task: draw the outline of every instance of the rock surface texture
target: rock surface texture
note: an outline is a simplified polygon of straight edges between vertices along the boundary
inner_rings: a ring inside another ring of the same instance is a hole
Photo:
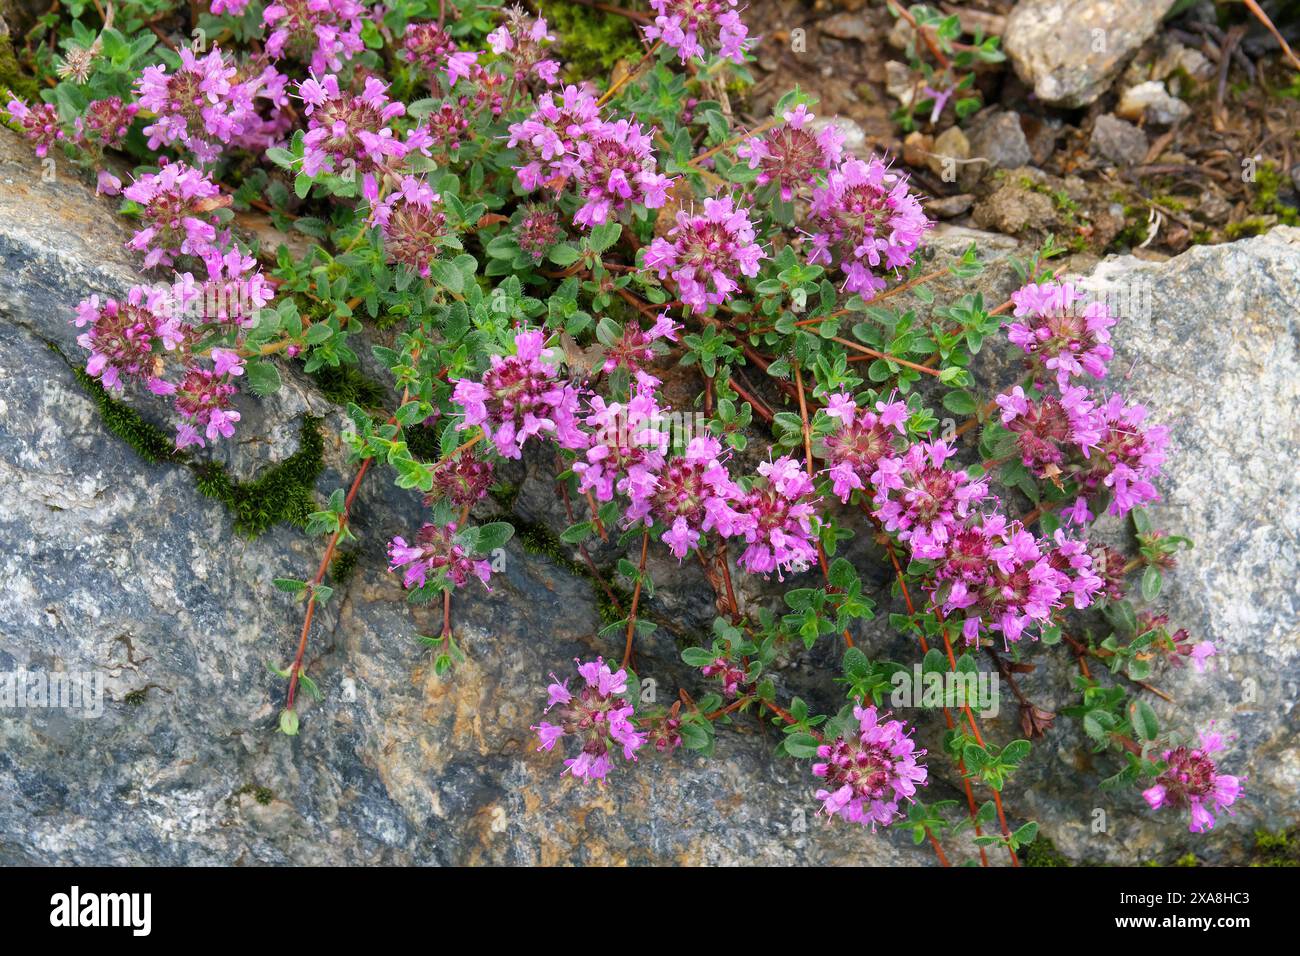
[[[0,709],[0,864],[528,864],[930,864],[905,833],[821,824],[806,763],[771,758],[776,732],[747,718],[720,733],[712,761],[686,752],[620,767],[604,791],[561,777],[561,756],[532,750],[548,672],[567,673],[573,657],[615,652],[594,636],[601,626],[596,590],[561,553],[548,558],[517,535],[489,594],[471,589],[452,602],[457,635],[468,659],[440,680],[416,635],[438,633],[441,609],[410,607],[384,564],[383,541],[419,525],[419,496],[397,490],[380,467],[363,485],[355,514],[358,562],[317,616],[307,663],[325,698],[304,703],[300,737],[275,732],[284,683],[267,670],[293,654],[302,607],[270,586],[273,576],[304,577],[319,559],[322,542],[284,524],[251,541],[236,537],[228,509],[197,491],[190,462],[148,463],[113,433],[67,363],[81,361],[68,318],[87,293],[119,293],[136,277],[113,206],[64,173],[48,184],[23,144],[0,130],[0,497],[0,669],[104,674],[103,716],[49,708]],[[1296,345],[1292,323],[1300,300],[1300,230],[1278,230],[1266,238],[1195,251],[1161,266],[1124,260],[1101,267],[1106,281],[1150,283],[1153,310],[1120,326],[1116,375],[1175,429],[1160,525],[1198,540],[1168,584],[1171,616],[1219,644],[1221,667],[1206,678],[1179,671],[1163,682],[1190,728],[1212,720],[1239,737],[1225,766],[1250,779],[1236,818],[1199,841],[1175,815],[1150,813],[1134,792],[1102,793],[1079,732],[1063,720],[1035,750],[1006,798],[1013,825],[1032,817],[1072,857],[1116,861],[1169,860],[1193,848],[1209,860],[1241,859],[1255,828],[1292,824],[1297,784],[1295,570]],[[353,476],[336,438],[343,416],[308,380],[286,367],[284,388],[270,400],[242,404],[241,440],[215,452],[234,476],[252,479],[297,450],[302,416],[320,417],[325,441],[319,501]],[[640,676],[655,679],[660,701],[702,685],[678,660],[679,641],[696,640],[714,612],[697,569],[658,557],[649,614],[663,625],[639,650]],[[819,648],[780,667],[778,692],[803,694],[817,711],[836,707],[835,647]],[[852,554],[881,607],[860,645],[905,661],[916,652],[888,628],[888,567],[867,540]],[[512,521],[555,529],[567,523],[550,481],[553,461],[519,468]],[[1069,704],[1068,658],[1038,648],[1034,659],[1053,658],[1024,687],[1051,707]],[[976,240],[995,263],[1010,253],[1005,236],[987,244],[967,229],[936,238],[941,250]],[[987,301],[1003,301],[1015,280],[996,264],[980,282]],[[949,764],[935,752],[933,798],[958,795]],[[748,582],[741,601],[771,603],[789,585]],[[996,741],[1020,736],[1009,705],[986,731]],[[920,713],[921,734],[937,750],[939,715]],[[126,400],[161,423],[163,407],[149,396]],[[1109,831],[1091,833],[1094,807],[1107,809]]]
[[[1130,56],[1152,36],[1158,24],[1173,5],[1174,0],[1021,0],[1008,17],[1003,37],[1005,49],[1020,78],[1049,106],[1084,107],[1104,93]]]

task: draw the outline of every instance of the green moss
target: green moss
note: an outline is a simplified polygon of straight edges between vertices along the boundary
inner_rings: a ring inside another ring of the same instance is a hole
[[[1224,228],[1226,239],[1233,240],[1261,235],[1267,232],[1272,227],[1273,223],[1268,217],[1260,216],[1253,216],[1236,223],[1230,223]]]
[[[512,512],[521,490],[521,486],[510,482],[502,481],[492,485],[489,489],[489,493],[502,509],[507,512]]]
[[[341,549],[337,552],[330,569],[331,579],[336,586],[341,586],[349,580],[357,565],[359,557],[359,550],[355,548]]]
[[[140,689],[128,692],[124,697],[124,702],[129,705],[134,706],[138,706],[145,702],[147,694],[147,689]]]
[[[1280,194],[1284,177],[1272,163],[1265,163],[1257,167],[1251,209],[1264,216],[1276,216],[1281,224],[1292,226],[1300,225],[1300,210],[1281,201]]]
[[[360,370],[353,366],[345,366],[333,367],[325,365],[308,375],[325,397],[340,406],[354,403],[364,408],[373,408],[382,407],[388,398],[383,386],[364,375]]]
[[[1251,861],[1251,866],[1274,867],[1293,867],[1300,866],[1300,841],[1294,830],[1286,830],[1273,834],[1263,830],[1257,830],[1255,834],[1255,844]]]
[[[1057,850],[1053,840],[1040,834],[1032,843],[1028,845],[1022,857],[1026,866],[1031,867],[1068,867],[1074,865],[1071,861]]]
[[[556,35],[568,66],[565,75],[575,81],[607,76],[620,60],[635,62],[641,58],[642,51],[634,24],[624,17],[605,13],[565,0],[540,0],[538,6]]]
[[[39,87],[35,80],[23,73],[18,64],[10,36],[0,36],[0,92],[10,90],[29,102],[39,102]]]
[[[82,367],[72,364],[56,344],[47,342],[50,349],[67,363],[78,383],[95,405],[107,429],[130,446],[140,457],[151,464],[184,460],[184,455],[176,451],[173,438],[162,429],[145,420],[138,412],[116,399],[95,379],[86,373]]]
[[[320,429],[320,419],[305,415],[300,428],[299,447],[296,452],[252,481],[241,483],[233,481],[222,464],[208,463],[194,466],[199,491],[226,504],[234,516],[236,533],[250,537],[256,537],[281,522],[301,526],[315,509],[314,487],[323,467],[324,442]]]

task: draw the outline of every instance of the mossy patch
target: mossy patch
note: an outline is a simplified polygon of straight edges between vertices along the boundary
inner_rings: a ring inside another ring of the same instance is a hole
[[[566,76],[576,82],[608,74],[620,60],[635,62],[641,58],[642,50],[634,23],[623,17],[598,11],[566,0],[541,0],[538,6],[558,40],[567,65]]]
[[[333,367],[326,365],[308,374],[324,397],[338,405],[345,407],[352,402],[363,408],[382,408],[387,400],[387,395],[383,386],[369,378],[354,366]]]
[[[94,404],[107,430],[125,442],[143,459],[151,464],[184,460],[185,456],[176,450],[173,438],[161,428],[147,421],[134,409],[113,397],[111,393],[79,366],[71,363],[56,343],[47,342],[48,347],[68,365],[78,383]]]
[[[1255,841],[1251,859],[1251,866],[1272,867],[1293,867],[1300,866],[1300,837],[1294,829],[1279,832],[1275,834],[1262,830],[1256,830]]]
[[[313,511],[317,510],[314,489],[323,468],[324,442],[320,427],[320,419],[305,415],[299,428],[299,449],[252,481],[241,483],[234,481],[222,465],[215,463],[194,465],[199,490],[207,496],[223,502],[232,513],[236,532],[247,537],[257,537],[276,524],[286,523],[301,527]]]
[[[10,36],[0,36],[0,93],[9,90],[30,103],[40,102],[39,87],[36,81],[22,71],[18,64]]]
[[[1022,858],[1027,867],[1067,867],[1076,865],[1058,851],[1053,841],[1040,833],[1038,837],[1025,848]]]
[[[192,471],[200,492],[225,504],[233,515],[236,533],[254,538],[280,522],[302,526],[310,513],[318,509],[313,492],[323,468],[324,441],[320,427],[320,419],[305,415],[300,425],[298,450],[253,480],[241,483],[232,479],[223,465],[210,462],[195,462],[188,454],[176,450],[173,437],[162,429],[146,420],[134,409],[113,397],[100,383],[79,367],[68,362],[77,382],[94,404],[106,429],[131,447],[142,459],[151,464],[174,463],[183,465]],[[57,344],[47,341],[48,347],[67,363],[67,358]]]

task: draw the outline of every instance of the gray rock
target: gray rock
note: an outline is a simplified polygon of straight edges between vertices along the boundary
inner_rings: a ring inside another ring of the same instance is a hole
[[[976,117],[967,132],[970,157],[984,162],[970,162],[962,165],[959,181],[963,190],[969,191],[984,177],[995,169],[1014,169],[1031,164],[1033,156],[1028,142],[1021,127],[1019,115],[1015,112],[994,110]]]
[[[1003,45],[1019,77],[1048,105],[1070,107],[1086,106],[1104,93],[1130,56],[1151,37],[1174,0],[1020,0],[1007,19]]]
[[[1154,125],[1169,126],[1182,121],[1190,115],[1192,109],[1185,102],[1169,93],[1163,82],[1154,80],[1139,84],[1126,90],[1121,97],[1115,111],[1117,115],[1130,120],[1144,120]]]
[[[1019,115],[1012,111],[999,111],[980,118],[972,124],[968,134],[971,154],[988,159],[988,168],[1001,168],[1010,169],[1031,164],[1032,156],[1027,140],[1022,130]]]
[[[1095,155],[1121,166],[1129,166],[1141,163],[1144,159],[1149,148],[1149,142],[1144,132],[1132,124],[1105,113],[1096,119],[1089,143],[1090,151]]]
[[[1218,246],[1198,247],[1159,265],[1128,257],[1105,260],[1087,282],[1110,301],[1132,304],[1115,329],[1116,355],[1108,384],[1147,405],[1150,419],[1171,426],[1170,454],[1161,483],[1163,500],[1149,509],[1155,526],[1194,539],[1195,549],[1181,554],[1156,605],[1199,639],[1213,640],[1219,652],[1215,667],[1202,676],[1189,669],[1162,672],[1151,681],[1175,698],[1175,706],[1149,697],[1162,723],[1190,735],[1209,726],[1236,739],[1220,761],[1222,771],[1246,777],[1246,794],[1210,835],[1191,835],[1179,820],[1149,811],[1132,793],[1095,791],[1083,796],[1090,775],[1076,768],[1087,765],[1075,727],[1058,724],[1039,770],[1016,782],[1007,800],[1034,813],[1068,857],[1118,863],[1154,859],[1166,862],[1190,851],[1202,859],[1240,861],[1253,829],[1278,830],[1295,823],[1295,791],[1300,779],[1300,720],[1295,705],[1300,664],[1296,576],[1300,517],[1294,505],[1300,486],[1293,463],[1300,452],[1300,371],[1294,317],[1300,306],[1300,229],[1280,227],[1264,236]],[[1049,669],[1024,685],[1030,697],[1052,709],[1060,704],[1061,674]],[[1107,831],[1091,832],[1093,807],[1107,811]],[[1072,817],[1056,795],[1080,792]]]

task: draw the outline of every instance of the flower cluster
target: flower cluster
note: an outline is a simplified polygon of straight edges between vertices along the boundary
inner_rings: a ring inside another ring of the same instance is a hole
[[[30,107],[20,99],[13,97],[7,104],[6,111],[12,120],[22,128],[23,135],[34,145],[36,157],[46,157],[50,147],[66,137],[60,127],[57,108],[53,104],[41,103]]]
[[[151,149],[178,144],[188,149],[200,164],[211,164],[217,159],[223,146],[231,143],[262,121],[255,110],[254,98],[267,76],[259,73],[242,82],[238,81],[239,67],[216,46],[201,57],[187,47],[180,48],[181,66],[172,74],[163,66],[146,67],[136,84],[138,107],[155,115],[154,121],[143,129]]]
[[[943,440],[912,443],[900,457],[879,460],[875,486],[877,491],[875,514],[887,529],[908,545],[916,557],[930,560],[943,558],[953,536],[988,493],[987,479],[970,477],[966,470],[945,467],[945,462],[955,454],[955,449]]]
[[[834,123],[827,124],[815,132],[810,123],[815,117],[801,104],[783,114],[783,122],[761,136],[748,139],[737,148],[737,156],[748,160],[749,168],[760,170],[756,182],[761,186],[776,184],[782,202],[790,202],[804,189],[818,185],[829,171],[840,164],[845,135]]]
[[[615,213],[631,205],[640,205],[650,209],[658,208],[664,204],[672,179],[656,171],[651,134],[634,121],[620,120],[601,123],[576,142],[577,166],[576,186],[583,203],[574,215],[573,223],[589,228],[605,223]]]
[[[575,693],[569,690],[567,680],[562,682],[552,674],[552,683],[548,688],[549,700],[545,713],[555,710],[555,722],[543,721],[531,728],[539,734],[539,750],[551,750],[557,741],[567,736],[577,737],[582,743],[578,757],[565,759],[566,772],[583,781],[603,783],[612,766],[610,750],[621,748],[625,760],[636,761],[636,751],[646,743],[647,734],[637,730],[633,721],[635,709],[622,695],[627,694],[627,674],[622,668],[614,673],[600,657],[587,663],[576,661],[584,686]]]
[[[267,53],[275,60],[287,56],[310,64],[311,72],[316,73],[342,69],[343,62],[362,52],[364,45],[361,35],[366,7],[357,0],[279,0],[263,10],[263,25],[272,28],[265,45]]]
[[[838,428],[823,439],[822,452],[829,465],[827,473],[832,482],[833,492],[845,504],[855,490],[864,490],[870,485],[888,485],[887,475],[897,475],[901,469],[901,463],[897,461],[900,440],[906,436],[905,422],[908,416],[906,404],[900,401],[877,402],[874,410],[858,408],[852,396],[842,392],[830,395],[825,412],[827,416],[838,421]]]
[[[912,799],[918,785],[926,785],[927,769],[917,761],[927,752],[916,747],[904,724],[896,720],[882,720],[875,706],[854,707],[853,714],[859,725],[858,732],[849,738],[837,737],[833,743],[823,744],[817,750],[818,761],[812,765],[812,774],[826,781],[826,788],[817,791],[816,796],[823,804],[823,813],[837,815],[848,821],[872,827],[888,825],[901,816],[898,806],[900,799]]]
[[[733,479],[720,459],[722,452],[720,443],[712,436],[697,436],[690,441],[684,454],[674,455],[659,463],[651,456],[629,468],[626,487],[630,502],[626,515],[629,524],[643,522],[648,525],[658,519],[669,526],[662,539],[679,561],[700,543],[701,534],[715,529],[723,538],[736,535],[752,524],[736,507],[745,499],[745,492]]]
[[[813,481],[796,460],[787,456],[759,465],[758,473],[764,480],[747,494],[739,507],[745,517],[742,533],[748,545],[738,560],[738,565],[751,573],[766,575],[776,571],[779,578],[785,571],[802,572],[816,559],[816,547],[814,543],[817,498]]]
[[[493,53],[501,57],[509,63],[513,79],[518,82],[523,82],[531,75],[535,75],[549,86],[557,82],[560,64],[546,55],[546,46],[554,42],[556,37],[549,33],[546,19],[529,17],[521,8],[515,6],[506,10],[506,22],[488,35],[487,42]]]
[[[141,206],[140,218],[143,225],[127,243],[128,247],[145,254],[144,265],[148,269],[158,265],[171,266],[179,254],[203,258],[218,244],[217,220],[211,211],[223,205],[220,188],[204,173],[180,161],[169,163],[164,162],[158,172],[142,175],[123,191],[123,196]]]
[[[174,349],[182,340],[181,332],[173,316],[173,303],[164,290],[134,285],[123,302],[110,298],[101,304],[99,296],[93,295],[78,305],[74,322],[77,327],[87,329],[78,338],[78,343],[91,354],[84,370],[107,388],[121,392],[128,379],[148,380],[156,371],[155,342]]]
[[[1156,778],[1154,785],[1143,792],[1143,797],[1154,810],[1167,806],[1179,809],[1188,808],[1190,816],[1189,828],[1192,833],[1203,833],[1213,828],[1216,822],[1215,813],[1227,811],[1244,789],[1238,777],[1220,773],[1212,756],[1225,748],[1223,735],[1210,731],[1200,734],[1200,746],[1195,748],[1181,746],[1165,752],[1162,758],[1167,767]]]
[[[702,214],[678,210],[675,225],[666,237],[657,237],[646,251],[644,261],[647,268],[656,269],[661,279],[670,276],[678,287],[681,299],[697,313],[705,313],[711,305],[723,303],[740,289],[739,277],[757,277],[760,262],[766,255],[755,241],[754,226],[745,211],[737,208],[731,196],[705,199]]]
[[[551,437],[564,448],[579,449],[585,446],[586,438],[577,426],[578,394],[572,385],[558,378],[554,369],[543,361],[545,334],[540,331],[522,331],[515,335],[515,354],[508,356],[492,355],[490,368],[481,382],[464,379],[456,380],[452,400],[464,410],[463,427],[481,426],[500,455],[507,458],[520,458],[523,446],[531,436]]]
[[[179,383],[171,383],[159,378],[150,380],[149,387],[156,395],[172,396],[182,419],[177,428],[176,448],[181,449],[191,446],[205,446],[204,436],[209,440],[231,437],[241,414],[233,408],[232,399],[237,390],[232,380],[244,372],[243,362],[237,352],[225,349],[213,349],[210,356],[212,368],[203,368],[195,364],[188,365]]]
[[[518,148],[526,162],[514,168],[523,189],[533,191],[545,185],[556,184],[557,190],[569,178],[576,175],[579,169],[577,144],[601,126],[596,95],[589,88],[569,85],[558,94],[548,91],[538,97],[534,111],[525,119],[510,125],[507,144],[511,149]]]
[[[612,501],[616,490],[628,493],[631,472],[644,473],[662,466],[670,438],[662,426],[663,414],[650,387],[642,387],[625,403],[607,402],[599,395],[592,399],[590,412],[583,421],[591,436],[585,451],[585,459],[574,462],[572,469],[578,478],[578,489],[584,493],[591,491],[599,501]]]
[[[648,39],[660,41],[677,51],[682,64],[694,59],[705,60],[712,53],[736,63],[743,63],[745,51],[750,45],[747,26],[740,17],[736,0],[650,0],[650,5],[656,15],[653,23],[643,29]]]
[[[472,558],[456,540],[457,525],[453,522],[443,525],[425,523],[418,532],[415,544],[410,546],[401,536],[394,537],[389,545],[390,571],[405,568],[402,581],[407,589],[424,587],[431,576],[437,581],[462,588],[471,578],[479,578],[486,586],[491,574],[491,566],[487,560]]]
[[[120,148],[141,105],[134,102],[124,103],[120,97],[114,96],[92,101],[87,107],[84,114],[76,119],[75,128],[78,139],[84,142],[92,142],[104,148]]]
[[[373,207],[372,220],[380,226],[388,262],[403,264],[426,278],[430,273],[431,265],[445,245],[449,234],[445,216],[440,204],[441,198],[421,177],[403,176],[399,189]]]
[[[828,174],[826,184],[814,189],[811,202],[812,219],[817,231],[812,234],[809,261],[838,266],[845,277],[844,288],[869,299],[886,287],[886,281],[873,270],[896,270],[908,268],[929,224],[918,199],[911,191],[905,177],[890,170],[880,158],[874,157],[869,161],[853,158],[846,160]]]
[[[417,126],[403,140],[389,124],[392,120],[405,114],[405,105],[388,97],[386,84],[374,76],[366,77],[361,94],[352,94],[341,89],[337,75],[327,74],[321,78],[314,74],[298,86],[309,120],[308,131],[304,139],[303,173],[311,177],[329,171],[343,175],[359,173],[363,176],[364,196],[373,202],[378,199],[377,174],[387,171],[413,149],[427,150],[429,134]]]
[[[1092,560],[1084,544],[1058,529],[1050,540],[1036,536],[1017,521],[1007,521],[1001,514],[975,516],[953,535],[933,571],[932,601],[947,616],[962,612],[962,634],[969,643],[977,640],[983,630],[999,632],[1007,643],[1018,642],[1030,627],[1049,625],[1058,609],[1068,606],[1087,608],[1104,583],[1091,569]]]
[[[1022,320],[1008,324],[1008,339],[1027,354],[1027,366],[1036,372],[1055,373],[1060,388],[1064,391],[1071,377],[1087,374],[1098,379],[1105,376],[1107,363],[1113,358],[1109,330],[1116,322],[1103,301],[1087,301],[1084,293],[1069,283],[1031,283],[1012,294],[1015,318]]]

